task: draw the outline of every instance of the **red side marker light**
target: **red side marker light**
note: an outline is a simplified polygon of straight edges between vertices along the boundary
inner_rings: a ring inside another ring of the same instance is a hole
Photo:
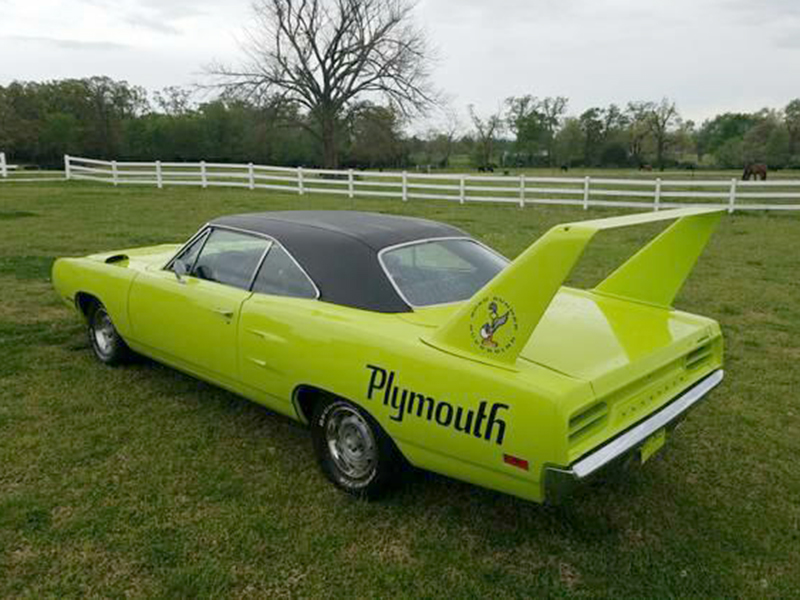
[[[503,459],[505,463],[510,465],[521,469],[527,471],[529,470],[529,464],[527,460],[507,454],[503,454]]]

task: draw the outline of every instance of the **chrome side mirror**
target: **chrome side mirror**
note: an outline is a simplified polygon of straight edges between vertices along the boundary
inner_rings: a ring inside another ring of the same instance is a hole
[[[173,271],[179,283],[185,283],[183,278],[187,273],[187,267],[185,263],[179,259],[174,262],[173,267]]]

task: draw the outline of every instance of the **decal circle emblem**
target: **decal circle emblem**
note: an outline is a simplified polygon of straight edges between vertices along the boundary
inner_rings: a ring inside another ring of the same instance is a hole
[[[475,305],[470,316],[470,333],[473,343],[482,350],[489,354],[501,354],[513,347],[517,340],[518,323],[515,312],[509,303],[497,296],[493,296],[485,298]]]

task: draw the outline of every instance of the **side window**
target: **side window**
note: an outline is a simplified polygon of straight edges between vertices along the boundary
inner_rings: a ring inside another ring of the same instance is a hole
[[[174,260],[172,268],[174,269],[174,264],[180,262],[185,265],[187,272],[191,270],[208,235],[207,231],[201,235],[190,245]]]
[[[210,234],[195,264],[191,274],[201,279],[220,283],[243,289],[248,289],[258,263],[271,242],[258,237],[221,229],[214,229]]]
[[[265,294],[289,297],[313,299],[317,297],[317,291],[313,284],[282,247],[276,244],[270,249],[255,280],[253,291]]]

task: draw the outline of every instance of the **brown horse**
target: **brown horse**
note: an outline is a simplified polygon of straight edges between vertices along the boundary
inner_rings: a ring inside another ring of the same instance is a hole
[[[639,171],[653,172],[653,168],[652,165],[648,164],[641,164],[639,168]]]
[[[752,176],[756,181],[759,180],[766,181],[768,169],[766,164],[754,163],[745,166],[742,176],[743,181],[748,181]]]

